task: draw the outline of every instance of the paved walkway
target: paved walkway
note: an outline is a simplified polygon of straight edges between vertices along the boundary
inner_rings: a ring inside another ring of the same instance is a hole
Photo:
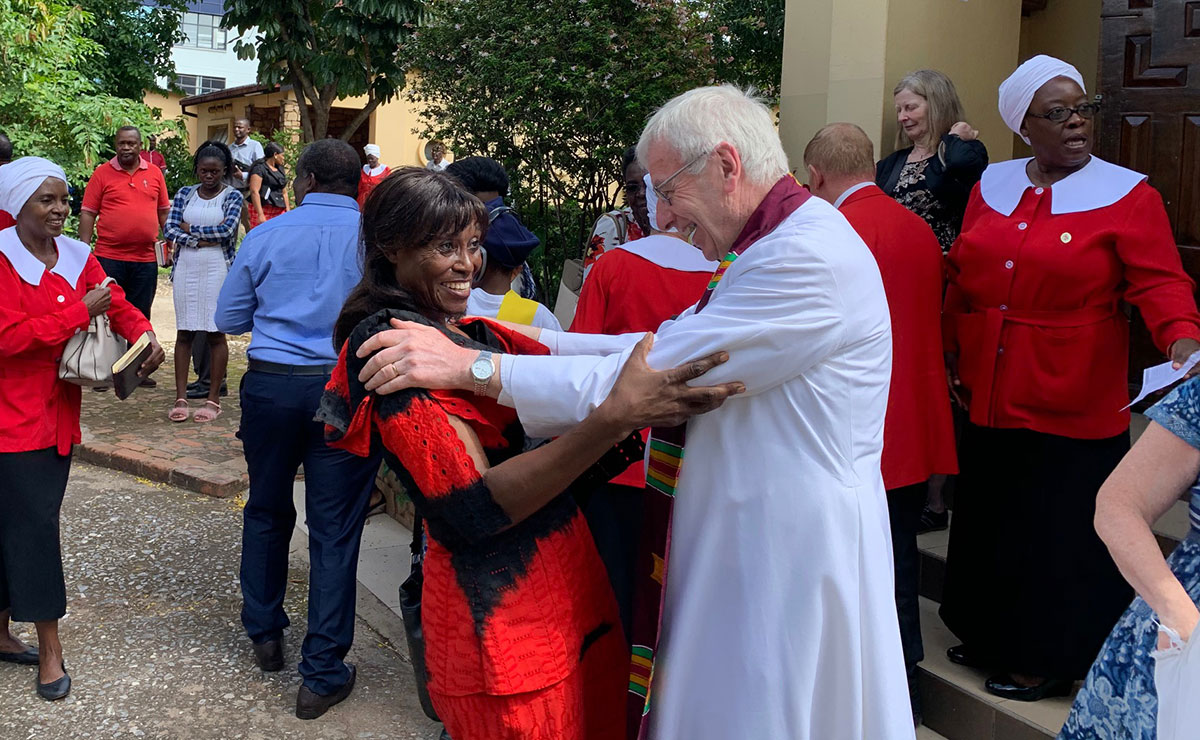
[[[0,664],[0,738],[54,740],[133,738],[248,740],[386,738],[433,740],[441,730],[420,713],[399,619],[364,589],[360,589],[355,644],[348,658],[358,666],[358,683],[351,697],[318,721],[302,722],[294,718],[299,643],[304,635],[307,574],[302,533],[293,542],[293,564],[286,607],[293,624],[285,639],[288,669],[276,674],[263,674],[255,665],[239,622],[240,598],[237,575],[241,520],[239,499],[220,500],[77,462],[74,466],[63,510],[62,527],[69,610],[61,625],[67,665],[75,683],[70,698],[52,705],[33,694],[34,668]],[[363,546],[373,549],[391,525],[369,527]],[[32,625],[16,624],[18,634],[32,642]]]
[[[152,319],[157,335],[167,354],[167,359],[154,376],[158,383],[157,388],[140,388],[125,401],[118,400],[114,394],[85,391],[82,408],[83,443],[76,451],[77,458],[158,482],[168,483],[212,496],[227,497],[245,491],[248,479],[240,441],[235,438],[240,416],[236,390],[246,366],[245,352],[249,336],[230,336],[230,363],[228,385],[231,395],[223,398],[223,415],[213,423],[199,424],[189,421],[173,424],[166,416],[174,401],[174,349],[176,329],[171,283],[162,277],[152,312]],[[192,406],[199,407],[202,401],[192,401]]]

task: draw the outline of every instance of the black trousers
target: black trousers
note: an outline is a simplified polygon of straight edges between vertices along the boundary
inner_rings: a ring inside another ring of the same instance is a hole
[[[644,489],[609,483],[596,490],[583,505],[583,512],[600,556],[606,568],[618,605],[623,628],[627,639],[631,636],[633,601],[635,586],[635,567],[642,526]]]
[[[112,277],[124,291],[128,301],[142,312],[146,319],[150,320],[151,309],[157,290],[158,270],[156,262],[137,262],[96,257],[108,277]]]
[[[242,440],[250,479],[250,490],[244,513],[240,579],[244,601],[241,620],[251,641],[258,644],[280,638],[289,621],[283,607],[288,575],[288,553],[296,516],[292,487],[298,468],[303,464],[310,561],[308,608],[308,631],[301,648],[300,673],[305,685],[318,694],[331,695],[347,682],[350,674],[343,660],[352,646],[357,592],[357,566],[366,508],[380,462],[378,453],[366,459],[325,445],[323,424],[313,420],[329,376],[315,375],[277,375],[251,370],[243,376],[240,398],[242,414],[238,436]]]
[[[924,658],[919,613],[919,591],[920,557],[917,542],[917,533],[928,492],[928,483],[921,483],[887,491],[895,573],[895,595],[902,646],[914,713],[919,713],[919,695],[916,690],[917,664]]]
[[[40,450],[0,454],[0,613],[11,608],[13,621],[34,622],[58,620],[66,613],[66,599],[59,533],[59,515],[69,475],[71,455],[62,456],[53,447]]]
[[[192,347],[192,356],[193,366],[197,376],[197,385],[204,389],[209,389],[211,377],[211,350],[207,342],[208,331],[197,331],[194,335]]]

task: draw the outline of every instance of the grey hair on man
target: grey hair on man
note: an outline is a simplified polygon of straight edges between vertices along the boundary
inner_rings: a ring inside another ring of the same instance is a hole
[[[682,161],[693,163],[687,171],[697,173],[706,165],[702,158],[724,141],[738,151],[748,183],[771,184],[789,172],[787,157],[780,142],[771,111],[750,89],[743,89],[731,84],[695,88],[670,100],[652,115],[643,131],[637,146],[638,159],[643,165],[647,164],[649,146],[661,140],[677,153]]]

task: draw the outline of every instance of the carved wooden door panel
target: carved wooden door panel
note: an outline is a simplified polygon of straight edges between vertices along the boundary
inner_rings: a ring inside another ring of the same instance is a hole
[[[1200,283],[1200,0],[1103,0],[1101,16],[1100,90],[1103,106],[1100,117],[1097,154],[1105,159],[1147,174],[1163,198],[1187,272]],[[1141,319],[1135,315],[1131,351],[1130,382],[1140,384],[1142,368],[1162,361],[1162,354],[1153,345]]]

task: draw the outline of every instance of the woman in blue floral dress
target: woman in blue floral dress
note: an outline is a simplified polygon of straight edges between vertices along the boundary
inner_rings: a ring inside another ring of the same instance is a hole
[[[1160,636],[1159,623],[1176,631],[1186,641],[1200,620],[1200,482],[1200,377],[1181,385],[1146,413],[1153,422],[1102,487],[1097,502],[1096,527],[1122,573],[1139,594],[1107,638],[1076,699],[1058,740],[1154,740],[1156,736],[1157,703],[1152,652],[1168,643]],[[1190,487],[1190,534],[1165,561],[1150,526]]]

